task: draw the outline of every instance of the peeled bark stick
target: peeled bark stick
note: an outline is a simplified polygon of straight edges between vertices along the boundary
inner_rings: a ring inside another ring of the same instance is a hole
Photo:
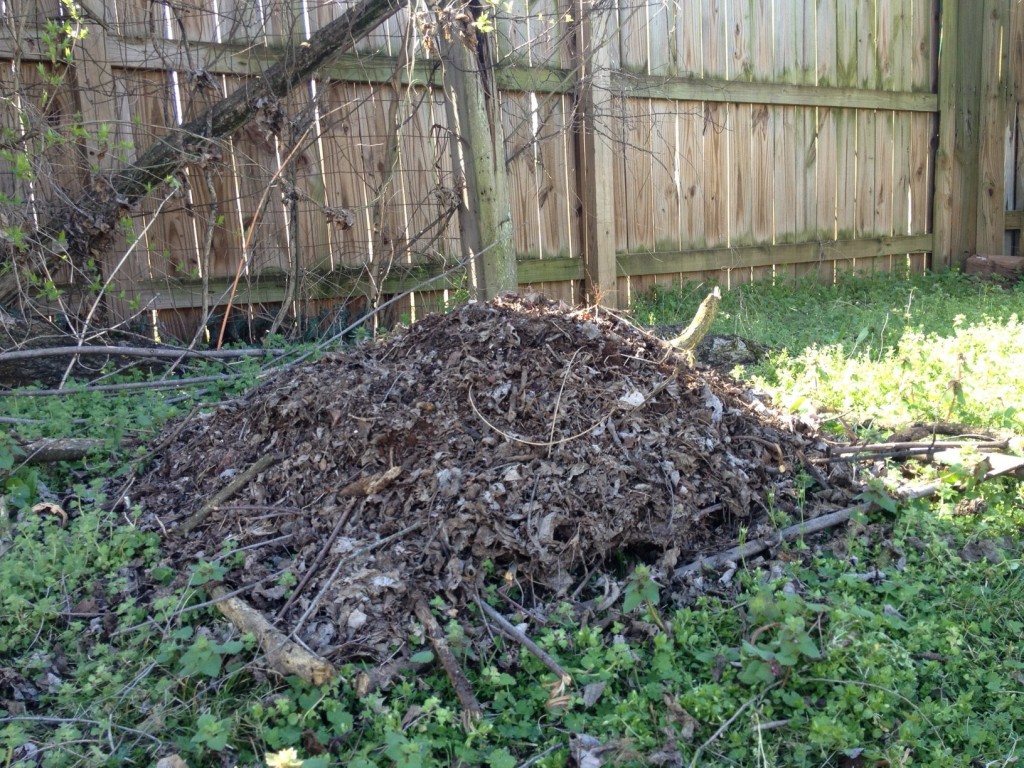
[[[503,634],[524,647],[529,651],[560,679],[563,686],[571,684],[572,676],[563,669],[552,657],[512,624],[503,616],[480,598],[476,596],[475,601],[482,611],[495,622]]]
[[[274,627],[262,614],[240,598],[229,596],[229,591],[221,587],[213,587],[210,595],[216,600],[218,609],[243,633],[251,632],[255,635],[270,667],[282,675],[296,675],[316,686],[322,685],[336,676],[336,669],[332,664],[288,639],[284,633]]]
[[[216,494],[179,527],[178,531],[180,535],[186,535],[203,522],[210,513],[239,490],[259,473],[271,465],[275,460],[272,456],[264,455],[257,460],[254,464],[234,478],[229,484]]]
[[[483,710],[459,664],[448,645],[443,631],[432,614],[424,597],[416,597],[414,605],[414,612],[424,627],[435,651],[445,670],[463,709],[462,720],[463,727],[467,732],[471,730],[474,723],[482,718]]]

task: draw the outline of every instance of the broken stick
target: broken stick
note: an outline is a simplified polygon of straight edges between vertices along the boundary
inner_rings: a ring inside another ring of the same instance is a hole
[[[267,468],[274,462],[274,458],[268,455],[263,455],[255,463],[235,477],[232,481],[217,493],[178,528],[179,535],[186,535],[203,522],[209,514],[237,492],[260,472]]]
[[[463,708],[462,723],[465,730],[470,731],[474,723],[482,718],[483,710],[457,660],[449,647],[443,631],[431,612],[428,604],[423,596],[415,597],[414,612],[423,626]]]
[[[241,598],[232,596],[224,587],[217,586],[211,590],[211,596],[216,600],[218,609],[243,633],[254,633],[270,667],[282,675],[297,675],[307,682],[319,686],[331,680],[336,674],[336,669],[331,663],[288,639],[285,634],[276,628],[258,611]]]
[[[676,569],[673,576],[677,579],[706,567],[711,568],[753,556],[781,543],[806,535],[822,531],[845,522],[855,513],[871,511],[877,507],[873,502],[865,502],[860,504],[793,525],[772,535],[695,561]],[[930,483],[901,487],[894,492],[894,496],[902,500],[927,498],[936,494],[942,486],[941,482]],[[990,471],[982,480],[993,478],[1008,471],[1007,470]]]

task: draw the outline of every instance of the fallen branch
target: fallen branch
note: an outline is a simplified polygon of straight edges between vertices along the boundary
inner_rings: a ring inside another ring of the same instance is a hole
[[[873,502],[866,502],[793,525],[772,535],[692,562],[677,569],[674,573],[674,578],[680,578],[706,567],[713,568],[731,562],[735,562],[753,556],[781,543],[825,530],[847,521],[853,514],[867,512],[877,508]],[[927,498],[936,494],[943,484],[937,481],[924,484],[899,488],[893,495],[902,500],[909,500]],[[1000,472],[989,472],[982,480],[990,479],[1004,473]]]
[[[926,452],[958,447],[969,447],[992,449],[1006,449],[1009,444],[1009,439],[995,441],[991,440],[911,441],[840,446],[833,448],[833,453],[840,455],[846,454],[902,451],[906,450],[913,451],[918,450]]]
[[[180,535],[186,535],[203,522],[213,510],[233,495],[250,481],[259,473],[271,465],[275,460],[272,456],[264,455],[247,469],[238,475],[220,491],[216,494],[179,527],[178,531]]]
[[[188,378],[173,378],[150,381],[129,382],[117,384],[95,385],[58,389],[18,390],[0,392],[0,396],[32,397],[39,396],[67,396],[72,393],[85,392],[111,392],[140,390],[176,389],[196,384],[220,381],[225,382],[240,378],[243,374],[222,374]]]
[[[529,651],[559,678],[563,687],[572,683],[572,676],[563,669],[552,657],[512,624],[497,611],[477,596],[475,600],[478,606],[488,617],[492,619],[502,632],[510,639],[520,644]]]
[[[161,347],[154,348],[110,346],[70,346],[15,350],[0,352],[0,362],[16,360],[58,356],[70,356],[111,355],[145,358],[159,358],[178,359],[187,357],[205,359],[217,359],[273,355],[278,356],[286,354],[286,350],[272,349],[195,350]]]
[[[106,441],[98,439],[78,438],[45,438],[20,446],[24,453],[23,464],[35,464],[78,460],[90,453],[102,450],[106,445]]]
[[[216,606],[242,633],[254,633],[270,667],[281,675],[296,675],[315,686],[323,685],[336,675],[336,668],[323,658],[303,648],[273,626],[262,614],[240,598],[230,596],[227,590],[222,587],[213,587],[210,595],[217,601]]]
[[[713,568],[731,562],[735,562],[752,556],[780,543],[831,528],[844,522],[857,512],[866,512],[873,508],[873,504],[867,502],[834,512],[787,528],[777,532],[772,536],[748,542],[743,545],[712,555],[700,559],[678,568],[674,573],[675,578],[680,578],[688,574],[706,567]]]
[[[482,718],[483,710],[457,660],[449,647],[443,631],[432,614],[428,605],[423,597],[416,597],[414,604],[414,612],[424,628],[458,698],[463,709],[462,718],[463,727],[467,732],[471,730],[474,723]]]

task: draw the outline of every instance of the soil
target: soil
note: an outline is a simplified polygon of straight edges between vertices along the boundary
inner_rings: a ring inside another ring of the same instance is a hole
[[[644,561],[663,584],[677,565],[735,544],[741,525],[751,539],[767,530],[769,510],[795,513],[804,499],[802,462],[827,452],[827,443],[811,426],[778,414],[736,380],[697,366],[615,314],[567,307],[533,295],[468,304],[446,315],[433,315],[386,339],[328,355],[316,363],[278,373],[239,400],[168,426],[151,466],[132,491],[132,502],[141,503],[147,524],[165,533],[170,563],[184,582],[196,561],[220,559],[226,589],[245,589],[245,599],[279,626],[331,661],[390,658],[419,626],[411,609],[416,596],[440,597],[454,610],[464,605],[486,584],[496,585],[525,606],[594,597],[598,574],[623,580],[633,562]],[[837,464],[826,481],[806,492],[808,518],[848,505],[851,490],[848,469]],[[240,488],[209,510],[210,498],[241,478]],[[246,470],[262,458],[270,465],[246,479]],[[226,546],[240,553],[222,559]]]

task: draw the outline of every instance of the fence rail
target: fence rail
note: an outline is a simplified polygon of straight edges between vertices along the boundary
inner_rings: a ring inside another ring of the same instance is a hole
[[[126,219],[116,246],[96,257],[109,319],[158,316],[165,332],[187,339],[228,300],[249,312],[320,319],[411,290],[393,313],[413,315],[436,308],[461,286],[464,244],[456,209],[466,200],[460,158],[465,149],[445,91],[438,41],[456,29],[467,46],[490,40],[488,68],[498,89],[496,124],[502,135],[518,281],[573,302],[593,300],[620,305],[657,282],[710,279],[729,287],[758,279],[811,275],[830,281],[842,270],[919,270],[956,264],[972,252],[1016,252],[1023,219],[1021,79],[1024,68],[1024,10],[1012,0],[981,0],[974,4],[911,0],[516,0],[498,6],[477,25],[447,26],[437,12],[403,10],[277,103],[260,105],[255,119],[229,140],[203,148],[168,189],[156,189]],[[86,1],[70,65],[62,60],[46,20],[69,16],[60,0],[17,0],[0,6],[0,125],[11,153],[37,146],[32,173],[0,168],[0,211],[8,222],[30,222],[76,187],[97,183],[274,63],[346,9],[346,3],[311,0],[238,0],[216,6]],[[94,301],[81,276],[69,271],[53,277],[64,305]]]

